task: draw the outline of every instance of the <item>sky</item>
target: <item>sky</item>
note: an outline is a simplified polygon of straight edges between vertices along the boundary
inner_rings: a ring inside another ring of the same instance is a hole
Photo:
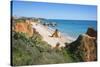
[[[12,6],[12,14],[13,16],[17,16],[21,17],[19,16],[30,17],[42,18],[53,19],[59,19],[74,20],[97,20],[97,6],[83,5],[68,4],[49,3],[43,2],[35,2],[21,1],[13,1]]]

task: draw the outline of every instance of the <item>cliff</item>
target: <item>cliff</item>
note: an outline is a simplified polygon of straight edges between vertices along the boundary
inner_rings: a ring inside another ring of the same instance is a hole
[[[69,46],[69,50],[75,55],[79,58],[82,60],[80,61],[96,61],[97,59],[97,46],[96,37],[97,39],[96,34],[97,34],[95,30],[94,32],[94,29],[90,28],[87,30],[87,33],[79,36],[76,41],[72,42]]]
[[[33,29],[31,23],[29,22],[17,22],[16,24],[15,22],[14,29],[12,29],[16,32],[20,32],[25,33],[30,37],[32,36],[35,31],[35,29]]]

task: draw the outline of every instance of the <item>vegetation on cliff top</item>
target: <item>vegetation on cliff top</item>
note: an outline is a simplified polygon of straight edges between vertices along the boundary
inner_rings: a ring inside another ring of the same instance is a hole
[[[24,65],[39,64],[51,64],[60,63],[73,62],[74,60],[70,57],[65,49],[60,50],[58,49],[51,49],[51,48],[46,42],[42,41],[42,37],[38,34],[33,34],[35,35],[31,37],[27,37],[25,33],[12,32],[12,51],[13,49],[12,54],[12,65],[16,66],[17,65]]]

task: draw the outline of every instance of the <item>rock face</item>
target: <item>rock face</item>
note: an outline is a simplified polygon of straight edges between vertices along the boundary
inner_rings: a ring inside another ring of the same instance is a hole
[[[81,59],[81,61],[96,61],[97,59],[97,47],[96,36],[96,32],[93,30],[89,28],[87,32],[87,34],[80,35],[76,41],[72,42],[69,46],[69,50],[77,56],[77,57]]]
[[[91,27],[89,27],[86,33],[88,35],[92,37],[95,37],[97,40],[97,31],[96,31]]]
[[[16,23],[14,27],[14,31],[17,32],[21,32],[25,33],[30,37],[33,35],[34,31],[34,30],[31,25],[30,23],[26,22],[18,22],[20,23]]]

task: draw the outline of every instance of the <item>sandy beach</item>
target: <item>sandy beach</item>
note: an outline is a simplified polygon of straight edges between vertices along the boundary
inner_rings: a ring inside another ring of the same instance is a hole
[[[42,36],[44,41],[45,41],[49,44],[51,45],[49,46],[55,47],[58,42],[60,45],[59,47],[65,47],[65,43],[71,43],[73,40],[71,37],[67,36],[66,37],[61,34],[63,33],[59,32],[60,33],[60,37],[56,38],[54,37],[50,37],[53,33],[55,30],[46,26],[43,26],[42,24],[34,22],[32,22],[32,28],[35,28],[38,33]],[[67,39],[67,37],[68,37],[68,38]]]

